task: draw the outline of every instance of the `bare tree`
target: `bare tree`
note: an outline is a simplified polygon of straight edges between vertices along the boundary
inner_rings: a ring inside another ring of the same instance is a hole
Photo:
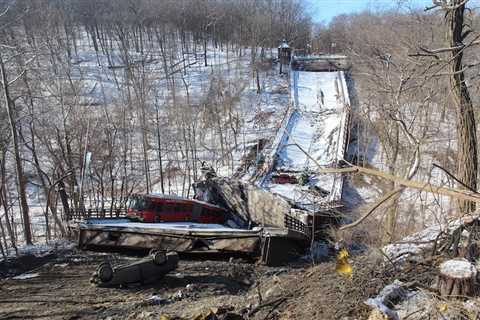
[[[470,29],[464,30],[465,24],[464,18],[465,6],[469,0],[455,0],[447,1],[433,0],[434,4],[441,7],[446,13],[446,40],[448,44],[449,48],[433,50],[436,53],[444,51],[449,53],[449,71],[450,89],[452,100],[456,110],[457,122],[457,177],[461,182],[459,187],[477,191],[478,162],[476,123],[474,109],[465,78],[465,67],[463,63],[463,56],[466,45],[464,44],[465,40],[473,30]],[[469,213],[475,211],[475,203],[467,201],[459,201],[459,208],[462,213]]]
[[[4,102],[7,112],[11,133],[14,153],[16,172],[17,188],[20,199],[20,208],[23,219],[24,236],[26,244],[32,244],[32,235],[30,222],[29,209],[26,193],[26,182],[21,155],[20,157],[19,141],[16,122],[17,123],[15,111],[15,105],[10,95],[10,86],[22,76],[24,71],[18,75],[13,79],[9,81],[7,75],[3,56],[0,53],[0,64],[1,82],[4,98]]]

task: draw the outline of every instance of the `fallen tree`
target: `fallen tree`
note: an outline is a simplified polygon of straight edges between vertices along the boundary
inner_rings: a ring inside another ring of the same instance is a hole
[[[320,173],[336,173],[349,174],[358,173],[382,178],[387,180],[396,182],[400,185],[410,188],[416,189],[427,192],[449,196],[458,199],[467,200],[475,202],[480,202],[480,193],[461,189],[441,187],[434,185],[429,182],[410,180],[389,174],[385,172],[378,170],[357,166],[350,164],[348,167],[340,168],[326,168],[322,167],[317,171]]]

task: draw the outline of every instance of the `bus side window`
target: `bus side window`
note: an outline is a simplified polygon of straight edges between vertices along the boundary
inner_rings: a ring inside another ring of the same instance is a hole
[[[179,204],[179,212],[182,213],[187,214],[191,212],[191,205],[187,204]]]
[[[183,212],[183,206],[180,204],[176,204],[174,209],[176,214]]]
[[[210,216],[214,215],[215,213],[212,209],[208,208],[203,209],[205,210],[207,215]]]
[[[154,203],[149,199],[145,199],[144,202],[144,210],[153,210],[155,205],[155,203]]]
[[[153,207],[152,208],[155,213],[157,213],[157,214],[162,212],[162,203],[153,203]]]
[[[163,209],[162,213],[168,214],[172,214],[175,213],[175,207],[174,209],[175,205],[174,204],[166,203],[165,203],[163,207]]]

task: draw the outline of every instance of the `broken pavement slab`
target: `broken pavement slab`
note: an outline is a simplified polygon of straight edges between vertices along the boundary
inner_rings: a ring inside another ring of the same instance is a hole
[[[287,217],[291,217],[296,219],[292,214],[295,208],[289,201],[282,197],[252,184],[237,180],[220,177],[216,177],[195,183],[194,186],[196,199],[216,204],[227,209],[230,213],[229,219],[242,228],[250,228],[254,226],[271,227],[288,228],[292,227],[286,223]],[[304,223],[298,218],[298,223],[299,227]],[[306,232],[305,225],[301,231]],[[299,216],[299,209],[295,214]]]
[[[251,184],[237,180],[217,177],[198,182],[194,186],[196,199],[216,204],[225,208],[232,214],[228,217],[236,224],[240,227],[245,228],[257,225],[284,227],[284,216],[290,212],[291,206],[286,200]]]

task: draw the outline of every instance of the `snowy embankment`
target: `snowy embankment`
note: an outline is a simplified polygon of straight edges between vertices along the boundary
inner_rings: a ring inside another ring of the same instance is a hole
[[[310,185],[315,186],[329,194],[321,202],[336,201],[340,199],[343,181],[334,175],[317,174],[318,166],[327,167],[336,165],[339,160],[343,159],[345,150],[349,100],[345,79],[343,72],[318,72],[298,71],[292,70],[291,75],[291,96],[294,106],[280,130],[276,139],[277,147],[275,148],[277,163],[277,170],[289,172],[300,172],[307,171],[313,174],[310,179]],[[282,195],[292,200],[306,203],[311,201],[303,201],[305,187],[287,184],[281,185],[265,182],[264,186],[268,187],[272,191]]]
[[[289,99],[287,78],[278,75],[278,67],[271,60],[271,51],[257,61],[265,64],[259,72],[260,94],[252,74],[250,50],[232,51],[225,47],[208,46],[206,50],[208,65],[204,63],[203,50],[195,52],[195,43],[187,43],[191,50],[170,51],[165,62],[156,41],[149,41],[143,53],[132,50],[124,52],[120,43],[115,40],[107,52],[95,50],[87,33],[81,32],[76,40],[76,51],[68,61],[68,74],[75,86],[78,103],[70,115],[81,120],[81,125],[75,126],[75,133],[82,142],[81,149],[77,156],[82,159],[87,151],[91,156],[91,161],[87,165],[83,181],[78,177],[78,185],[83,184],[86,208],[121,206],[128,192],[146,193],[146,174],[150,183],[149,192],[162,192],[191,197],[193,192],[190,184],[201,178],[200,166],[202,162],[212,166],[220,176],[230,176],[243,166],[246,173],[239,177],[247,179],[255,174],[256,166],[243,162],[251,148],[261,141],[270,141],[275,137],[277,126],[286,110]],[[40,83],[46,103],[38,108],[41,120],[62,128],[63,119],[55,104],[59,89],[54,85],[63,74],[52,74],[49,62],[41,56],[32,73],[43,75],[48,81]],[[35,242],[45,240],[46,226],[44,213],[46,197],[35,178],[28,186],[30,211]],[[14,213],[13,229],[18,235],[18,242],[22,243],[21,222],[18,207],[12,202]],[[49,172],[56,166],[39,143],[39,153],[43,167]],[[115,182],[99,192],[99,186],[107,177]],[[27,164],[24,170],[31,176],[36,176],[36,168]],[[102,145],[104,136],[111,133],[108,146]],[[162,157],[163,185],[161,181],[159,157],[160,153]],[[112,165],[111,177],[101,169]],[[132,95],[140,88],[146,89],[142,96]],[[146,123],[142,124],[142,112],[146,112]],[[128,74],[127,64],[132,65],[132,73]],[[166,67],[170,71],[168,79],[165,74]],[[61,214],[62,208],[59,203],[58,210]],[[56,229],[51,232],[56,237]]]

